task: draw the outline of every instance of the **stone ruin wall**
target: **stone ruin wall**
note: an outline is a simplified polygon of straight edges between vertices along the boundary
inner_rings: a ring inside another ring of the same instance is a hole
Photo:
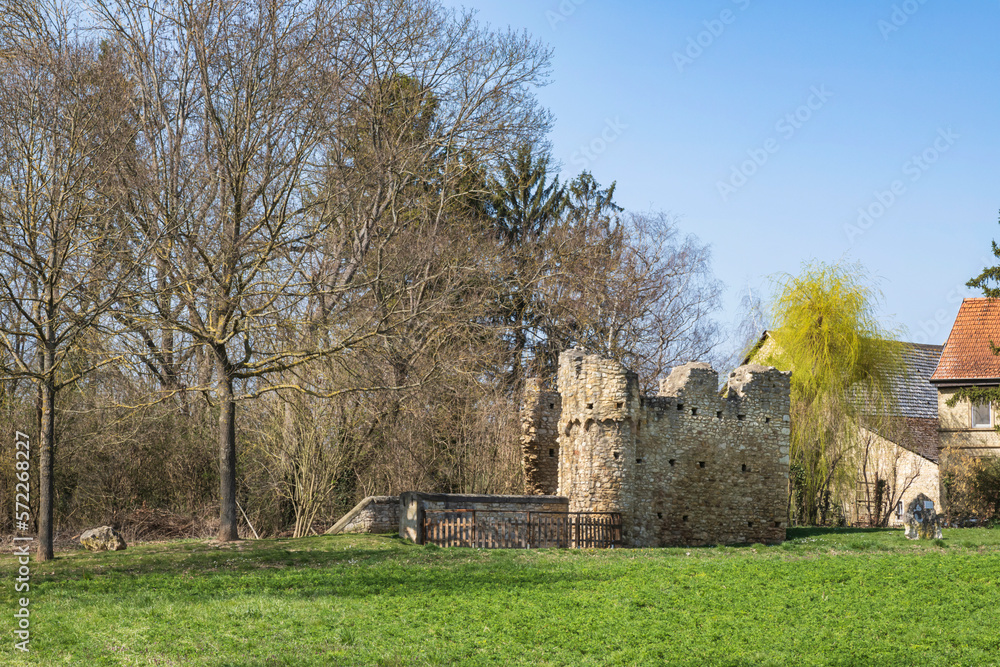
[[[521,418],[522,433],[521,442],[523,455],[522,459],[525,475],[525,494],[530,495],[556,495],[558,485],[559,463],[559,447],[557,439],[557,425],[561,409],[561,397],[558,392],[545,390],[540,379],[529,379],[526,383]]]
[[[348,523],[339,532],[344,533],[388,533],[398,531],[400,512],[400,502],[398,496],[378,496],[369,498],[366,506]]]
[[[521,521],[526,520],[526,514],[533,512],[568,512],[567,499],[563,497],[535,494],[524,496],[452,494],[405,492],[399,498],[399,517],[398,528],[400,537],[420,544],[424,544],[423,524],[425,511],[474,511],[481,515],[500,514],[518,514]]]
[[[559,406],[557,452],[559,495],[569,497],[570,511],[605,511],[622,513],[624,545],[637,547],[726,543],[775,543],[785,539],[789,450],[789,374],[759,365],[742,366],[730,375],[726,398],[719,395],[717,373],[707,364],[691,363],[677,368],[661,384],[656,397],[640,396],[637,376],[615,361],[573,350],[561,354],[558,383],[561,405],[539,389],[529,390],[523,415],[525,427],[525,466],[529,489],[551,493],[551,464],[538,465],[537,453],[548,454],[548,427],[555,416],[550,405]]]

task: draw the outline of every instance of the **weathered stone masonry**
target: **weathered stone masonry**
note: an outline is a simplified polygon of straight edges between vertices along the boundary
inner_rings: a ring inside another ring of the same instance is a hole
[[[525,386],[524,401],[521,412],[523,461],[526,483],[525,493],[529,495],[555,495],[557,491],[559,470],[559,447],[557,439],[557,425],[561,411],[561,395],[557,392],[544,390],[541,379],[528,379]]]
[[[718,391],[718,375],[708,364],[692,363],[677,368],[662,382],[657,397],[639,395],[637,376],[615,361],[573,350],[561,354],[557,393],[543,391],[538,383],[529,384],[522,413],[524,458],[528,492],[568,496],[570,511],[621,513],[625,546],[697,545],[718,543],[781,542],[786,528],[789,431],[789,374],[758,365],[742,366],[731,374],[725,398]],[[550,426],[555,422],[557,436],[553,442]],[[559,476],[553,489],[553,470]]]

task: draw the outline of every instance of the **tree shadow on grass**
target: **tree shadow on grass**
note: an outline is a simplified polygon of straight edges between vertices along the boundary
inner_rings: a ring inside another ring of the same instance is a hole
[[[902,528],[871,528],[849,527],[794,527],[786,529],[786,540],[799,539],[797,538],[833,537],[856,534],[871,535],[890,535],[895,533],[902,534]]]
[[[568,587],[587,581],[612,581],[621,574],[618,568],[546,568],[547,560],[521,562],[526,550],[480,550],[416,546],[391,537],[366,539],[367,547],[321,541],[269,540],[217,547],[209,543],[171,545],[131,553],[74,554],[59,561],[51,574],[44,572],[39,578],[40,588],[48,585],[85,594],[151,593],[178,601],[197,598],[225,599],[256,595],[274,596],[289,599],[314,599],[326,596],[360,598],[387,594],[444,596],[476,590],[484,593],[543,587]]]

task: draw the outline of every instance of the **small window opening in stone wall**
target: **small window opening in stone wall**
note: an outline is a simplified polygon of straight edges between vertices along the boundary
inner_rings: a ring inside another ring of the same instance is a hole
[[[723,412],[721,411],[717,411],[716,414],[716,418],[718,419],[722,419],[723,417]]]
[[[747,466],[748,465],[744,464],[742,466],[742,472],[747,472]]]
[[[549,409],[554,409],[554,403],[550,403],[549,405]]]
[[[662,519],[663,517],[662,512],[658,512],[657,515],[658,519]]]
[[[554,458],[555,456],[554,452],[554,448],[550,448],[549,451],[549,457]]]
[[[752,521],[748,521],[748,527],[753,527],[753,523]]]
[[[678,411],[683,410],[684,406],[682,403],[678,403],[677,405],[677,409]]]
[[[613,456],[615,460],[619,459],[620,453],[616,451],[617,452],[613,452]]]
[[[641,464],[643,461],[643,459],[641,458],[636,458],[636,462],[637,464]]]
[[[782,524],[781,523],[780,521],[775,521],[774,523],[774,527],[776,528],[780,528]]]
[[[682,517],[682,521],[684,522],[688,522],[689,518],[688,515],[683,515]]]
[[[692,416],[696,416],[697,414],[697,408],[692,408],[691,410],[691,414]]]
[[[588,403],[587,406],[588,411],[593,409],[593,403]]]
[[[706,466],[706,462],[702,461],[700,461],[698,462],[699,468],[705,468]]]
[[[737,418],[740,421],[744,421],[745,419],[745,415],[738,415]]]
[[[771,419],[770,417],[765,417],[765,423],[770,423]]]
[[[670,459],[668,463],[669,463],[670,466],[674,466],[676,462],[676,460],[674,459]]]
[[[616,402],[616,409],[620,409],[623,407],[623,403],[621,402]]]

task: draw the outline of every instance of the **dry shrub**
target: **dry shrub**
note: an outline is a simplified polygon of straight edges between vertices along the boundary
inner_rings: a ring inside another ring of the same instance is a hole
[[[218,527],[218,506],[209,506],[199,512],[192,514],[180,514],[164,508],[151,508],[143,505],[125,514],[119,522],[124,537],[128,543],[140,541],[152,541],[187,538],[205,538],[213,536]]]
[[[961,526],[972,525],[992,525],[1000,520],[1000,459],[976,457],[959,451],[946,450],[942,457],[943,483],[946,495],[946,516],[949,524]]]
[[[169,508],[171,512],[193,516],[206,505],[216,501],[218,478],[214,450],[198,417],[178,414],[162,406],[135,411],[113,408],[81,410],[68,409],[62,412],[58,425],[60,448],[56,464],[56,524],[64,529],[106,524],[123,526],[130,513],[141,508]]]

